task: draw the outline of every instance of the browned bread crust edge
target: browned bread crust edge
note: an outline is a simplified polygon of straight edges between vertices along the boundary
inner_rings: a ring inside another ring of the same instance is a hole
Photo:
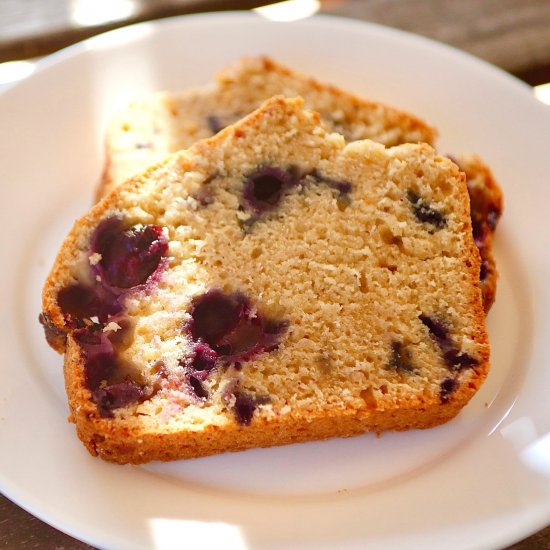
[[[153,461],[167,461],[200,457],[261,447],[269,447],[336,437],[352,437],[366,432],[403,431],[411,429],[428,429],[445,423],[454,418],[469,401],[481,385],[487,373],[487,362],[476,368],[477,376],[452,395],[447,403],[411,401],[407,407],[390,410],[364,408],[360,411],[349,409],[331,410],[324,414],[295,414],[280,416],[268,420],[264,418],[255,419],[249,426],[243,427],[234,421],[222,427],[211,425],[199,431],[184,430],[165,432],[153,431],[120,425],[111,419],[101,418],[89,392],[84,385],[81,352],[79,347],[70,336],[64,368],[66,388],[71,413],[70,421],[75,423],[78,437],[93,456],[98,456],[107,461],[122,464],[141,464]]]

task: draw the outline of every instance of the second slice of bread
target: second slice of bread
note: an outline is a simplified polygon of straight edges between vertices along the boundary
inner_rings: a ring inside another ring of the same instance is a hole
[[[187,148],[199,139],[207,138],[254,110],[264,101],[274,95],[299,96],[304,98],[306,107],[320,113],[321,120],[328,130],[340,133],[349,141],[371,139],[387,146],[418,142],[434,144],[437,132],[423,121],[412,115],[380,103],[359,98],[348,92],[297,73],[266,57],[245,58],[218,74],[214,84],[177,93],[165,92],[150,95],[134,101],[125,109],[117,114],[110,123],[106,135],[106,164],[97,196],[104,196],[122,182],[164,158],[168,154]],[[466,173],[471,200],[471,211],[476,241],[482,257],[481,281],[485,310],[488,311],[495,298],[498,275],[492,249],[493,234],[502,211],[502,193],[489,168],[478,157],[462,155],[453,159]]]

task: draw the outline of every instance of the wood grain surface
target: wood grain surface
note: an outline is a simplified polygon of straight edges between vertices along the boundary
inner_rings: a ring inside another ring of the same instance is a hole
[[[94,550],[94,548],[63,533],[44,523],[17,506],[0,494],[0,549],[43,550]],[[550,550],[550,526],[527,539],[507,548],[506,550]]]
[[[382,24],[429,37],[466,51],[536,84],[550,80],[550,0],[336,0],[325,0],[323,4],[323,11],[335,14]]]
[[[535,85],[550,80],[550,0],[321,0],[322,12],[379,23],[433,38],[469,52],[521,77]],[[0,0],[0,62],[44,55],[98,33],[135,22],[194,12],[252,8],[269,2],[261,0],[128,0],[126,14],[121,13],[108,20],[90,20],[87,24],[78,14],[84,0]]]

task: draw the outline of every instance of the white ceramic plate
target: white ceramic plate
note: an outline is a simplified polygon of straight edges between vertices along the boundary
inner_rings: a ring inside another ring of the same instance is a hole
[[[388,548],[499,548],[532,533],[550,521],[550,378],[548,342],[550,331],[550,254],[548,250],[550,189],[550,110],[535,99],[530,89],[493,67],[447,47],[390,29],[323,16],[292,23],[273,23],[252,14],[221,14],[186,17],[135,26],[94,38],[41,62],[34,74],[0,95],[0,203],[2,209],[0,271],[0,352],[2,373],[0,387],[0,488],[11,499],[59,529],[99,547],[122,549],[182,547],[240,549],[309,548],[313,549]],[[489,317],[493,369],[484,387],[456,420],[438,429],[295,445],[143,467],[111,465],[89,456],[68,424],[60,360],[46,345],[38,321],[41,286],[56,250],[72,223],[90,205],[102,162],[102,131],[106,118],[131,95],[157,89],[178,89],[207,82],[215,71],[245,54],[270,54],[282,62],[363,95],[413,111],[440,129],[443,152],[478,152],[493,168],[505,191],[506,211],[498,232],[496,252],[501,273],[497,301]]]

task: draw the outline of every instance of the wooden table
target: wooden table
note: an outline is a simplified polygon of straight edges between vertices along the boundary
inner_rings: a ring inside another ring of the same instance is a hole
[[[321,4],[322,12],[366,20],[424,35],[460,48],[503,68],[532,85],[550,82],[550,0],[506,0],[492,1],[468,0],[323,0]],[[104,31],[130,23],[192,12],[252,8],[267,2],[251,0],[234,1],[212,0],[132,0],[131,9],[111,20],[96,21],[92,24],[78,24],[73,16],[77,0],[3,0],[0,4],[0,62],[45,55],[74,42]],[[82,550],[93,548],[60,532],[37,519],[0,495],[0,549],[37,549]],[[550,550],[550,526],[525,540],[510,547],[510,550]]]

